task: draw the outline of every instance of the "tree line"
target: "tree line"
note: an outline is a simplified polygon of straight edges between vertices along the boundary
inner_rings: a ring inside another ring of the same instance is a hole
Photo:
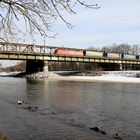
[[[136,55],[140,54],[140,45],[137,44],[133,45],[126,44],[122,43],[123,44],[114,44],[106,46],[103,46],[102,48],[90,47],[86,48],[90,50],[101,51],[105,51],[114,53],[118,53],[123,54],[121,53],[130,54]]]
[[[21,62],[14,66],[2,67],[2,64],[0,64],[0,72],[12,72],[16,71],[23,72],[26,70],[26,62],[25,61],[21,61]]]

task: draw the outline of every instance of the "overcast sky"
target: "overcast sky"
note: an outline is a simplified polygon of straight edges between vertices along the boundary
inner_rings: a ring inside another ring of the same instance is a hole
[[[96,10],[90,10],[82,9],[81,11],[77,12],[77,15],[71,16],[67,19],[75,26],[72,30],[67,28],[64,23],[61,22],[56,24],[55,31],[59,33],[56,38],[57,39],[48,39],[47,44],[59,46],[70,47],[81,48],[85,48],[91,46],[99,47],[107,45],[110,45],[114,43],[120,44],[121,43],[136,44],[140,44],[140,0],[96,0],[95,3],[98,3],[101,7],[100,9]],[[94,2],[94,0],[90,1]]]

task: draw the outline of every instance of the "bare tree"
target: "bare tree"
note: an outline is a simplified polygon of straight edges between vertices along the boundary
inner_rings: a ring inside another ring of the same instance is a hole
[[[117,53],[119,53],[132,54],[136,55],[140,53],[140,49],[139,45],[134,45],[124,44],[120,44],[118,45],[114,44],[110,46],[106,46],[101,49],[104,51],[105,51]]]
[[[131,49],[132,54],[134,54],[138,55],[140,52],[140,46],[136,44],[132,46]]]
[[[0,39],[6,39],[4,38],[12,35],[15,36],[17,32],[21,32],[20,28],[24,28],[25,27],[24,31],[28,32],[28,33],[33,35],[38,32],[41,36],[45,37],[49,37],[48,32],[50,31],[53,24],[55,20],[60,19],[70,28],[72,28],[72,24],[67,21],[63,14],[66,13],[72,14],[76,14],[75,6],[83,6],[86,8],[97,9],[100,7],[96,4],[88,4],[84,2],[86,1],[76,0],[0,0]],[[20,22],[24,25],[21,27],[18,26],[18,22]]]
[[[86,49],[90,50],[99,51],[102,49],[92,46],[91,46]]]

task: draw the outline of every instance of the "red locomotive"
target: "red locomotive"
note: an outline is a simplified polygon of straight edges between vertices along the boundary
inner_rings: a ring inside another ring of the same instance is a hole
[[[65,49],[56,49],[55,52],[56,55],[62,55],[65,56],[63,55],[76,56],[84,56],[83,50],[79,50]]]

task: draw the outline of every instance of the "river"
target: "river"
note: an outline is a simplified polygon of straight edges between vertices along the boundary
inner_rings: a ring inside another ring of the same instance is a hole
[[[31,81],[27,81],[26,79],[16,78],[0,78],[0,132],[4,133],[10,140],[111,140],[115,139],[115,135],[118,134],[122,139],[127,140],[140,140],[140,84],[122,83],[113,83],[74,81],[45,80]],[[106,132],[105,135],[89,128],[98,127],[100,126],[102,130]],[[22,100],[25,102],[21,105],[17,105],[17,100]]]

